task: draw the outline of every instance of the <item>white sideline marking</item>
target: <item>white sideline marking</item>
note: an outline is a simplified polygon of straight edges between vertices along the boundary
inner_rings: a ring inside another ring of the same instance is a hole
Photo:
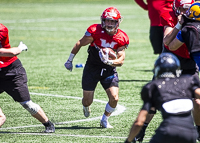
[[[100,117],[88,118],[79,120],[69,121],[54,123],[58,125],[63,124],[67,124],[81,122],[91,121],[99,119],[101,119],[102,116],[98,116]],[[71,98],[81,100],[83,99],[80,97],[67,96],[59,95],[48,94],[38,93],[34,93],[30,92],[31,95],[49,96],[54,97],[69,98]],[[111,116],[115,116],[120,114],[124,112],[127,109],[123,106],[118,104],[115,111],[111,114]],[[33,125],[25,126],[14,127],[0,128],[0,130],[16,129],[23,128],[35,127],[44,126],[41,124],[37,125]],[[92,100],[98,102],[103,103],[107,103],[107,101],[97,100],[99,99],[97,99]]]
[[[40,135],[49,136],[62,136],[75,137],[90,138],[111,138],[120,139],[124,139],[128,137],[123,137],[109,136],[97,136],[83,135],[76,135],[62,134],[53,134],[39,133],[19,133],[15,132],[13,133],[3,133],[6,134],[14,134],[29,135],[37,135],[42,136]]]

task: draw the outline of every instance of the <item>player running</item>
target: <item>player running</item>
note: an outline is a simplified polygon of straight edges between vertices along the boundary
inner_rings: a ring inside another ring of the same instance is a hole
[[[89,27],[86,32],[84,36],[75,44],[67,61],[64,66],[69,70],[72,71],[73,66],[72,63],[74,56],[77,54],[81,47],[90,44],[88,48],[88,57],[84,69],[82,77],[82,81],[83,97],[82,99],[83,109],[85,117],[89,117],[91,111],[89,106],[92,104],[94,96],[94,92],[97,85],[99,81],[106,92],[109,99],[109,102],[106,104],[105,111],[102,117],[100,124],[103,128],[114,128],[109,124],[108,119],[117,106],[119,89],[118,84],[119,81],[118,76],[116,69],[117,66],[122,66],[124,62],[125,56],[125,50],[128,46],[129,42],[129,39],[126,33],[119,29],[119,25],[122,21],[122,17],[118,9],[114,7],[109,7],[104,10],[101,16],[101,24],[94,24]],[[102,52],[101,48],[112,48],[116,53],[118,58],[115,60],[109,60],[107,56]]]

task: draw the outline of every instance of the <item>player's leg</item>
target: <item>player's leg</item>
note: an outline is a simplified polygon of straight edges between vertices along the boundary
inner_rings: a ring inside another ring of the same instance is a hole
[[[85,117],[89,117],[90,115],[91,110],[90,107],[91,103],[92,104],[94,96],[94,91],[89,91],[83,90],[83,98],[82,98],[83,112]]]
[[[99,80],[97,77],[101,75],[99,75],[99,70],[95,68],[92,66],[90,66],[86,64],[83,71],[82,80],[83,97],[82,99],[83,111],[85,117],[89,117],[90,115],[91,110],[90,109],[90,105],[92,104],[94,96],[94,91]]]
[[[154,54],[161,54],[163,47],[163,27],[161,26],[151,26],[150,29],[150,36],[149,36],[151,44],[153,48]]]
[[[1,107],[0,110],[0,127],[3,125],[6,120],[6,117],[2,111]]]
[[[38,120],[45,126],[46,130],[43,132],[47,133],[51,133],[55,132],[55,128],[52,122],[51,123],[41,107],[37,104],[33,102],[30,100],[27,101],[21,102],[20,103],[32,116]]]
[[[55,132],[55,128],[53,124],[48,119],[46,115],[42,109],[39,105],[31,101],[30,96],[28,89],[27,82],[27,78],[25,69],[23,68],[20,61],[18,60],[15,61],[15,62],[11,64],[9,68],[10,68],[6,74],[4,78],[4,84],[2,88],[5,92],[9,94],[14,100],[18,102],[34,117],[38,120],[44,125],[46,129],[44,132],[49,132],[47,133],[54,132]]]
[[[104,128],[114,128],[109,124],[108,119],[112,113],[115,109],[117,105],[118,100],[118,96],[119,88],[117,87],[113,87],[115,86],[111,87],[107,89],[106,88],[106,92],[108,96],[109,100],[107,104],[106,103],[105,111],[102,117],[100,125]]]
[[[101,84],[105,90],[109,99],[108,103],[106,104],[105,111],[102,117],[100,125],[105,128],[114,128],[109,124],[108,119],[112,113],[115,109],[117,105],[118,100],[119,96],[118,98],[119,89],[118,84],[119,81],[117,71],[116,73],[115,69],[113,70],[107,70],[104,72],[105,78],[104,77],[101,81],[100,80]]]

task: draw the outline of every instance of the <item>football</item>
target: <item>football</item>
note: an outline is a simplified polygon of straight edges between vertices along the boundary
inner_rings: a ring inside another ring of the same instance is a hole
[[[109,60],[113,60],[117,59],[117,56],[113,49],[109,48],[102,48],[103,53],[106,54],[108,53],[109,56]]]

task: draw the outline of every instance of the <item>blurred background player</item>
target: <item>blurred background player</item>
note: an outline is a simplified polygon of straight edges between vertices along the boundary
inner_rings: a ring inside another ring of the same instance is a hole
[[[27,77],[26,72],[17,56],[15,56],[19,54],[23,51],[25,51],[28,49],[26,45],[21,42],[20,43],[18,47],[11,47],[9,43],[9,38],[8,31],[7,27],[2,24],[0,24],[0,89],[1,93],[5,91],[8,94],[17,102],[18,102],[34,117],[38,120],[45,126],[45,131],[43,132],[50,133],[55,132],[55,128],[53,124],[48,119],[46,115],[40,106],[32,101],[30,98],[30,95],[28,90],[27,81]]]
[[[165,9],[172,8],[172,6],[173,0],[146,0],[146,2],[143,1],[145,0],[135,0],[136,3],[143,9],[148,11],[148,15],[150,20],[150,34],[149,36],[151,44],[153,48],[154,54],[161,54],[161,53],[163,49],[163,33],[164,27],[161,22],[161,14]]]
[[[171,51],[177,50],[179,48],[185,43],[186,44],[189,51],[190,55],[194,60],[197,64],[199,68],[200,66],[200,37],[199,32],[200,32],[199,28],[200,22],[200,2],[198,1],[194,3],[193,3],[188,10],[185,15],[182,15],[181,19],[179,22],[182,27],[182,28],[179,32],[174,40],[170,42],[169,47]]]
[[[184,74],[189,74],[195,76],[199,78],[199,74],[198,67],[193,59],[191,59],[189,54],[188,49],[184,43],[178,50],[174,51],[170,51],[168,46],[171,41],[176,38],[176,36],[181,28],[177,22],[178,21],[180,21],[181,15],[185,13],[193,2],[195,1],[191,0],[174,0],[173,4],[173,8],[169,9],[165,9],[161,15],[161,21],[164,26],[164,40],[163,38],[164,45],[163,52],[170,52],[176,55],[180,62],[181,68],[181,73]],[[153,108],[149,113],[146,120],[144,125],[141,131],[135,139],[136,140],[142,142],[143,139],[145,134],[145,131],[148,125],[156,112]],[[199,130],[200,126],[200,113],[199,109],[200,103],[199,99],[195,99],[197,100],[194,100],[194,106],[193,115],[195,123],[197,127],[197,130]]]
[[[6,117],[2,111],[1,107],[0,110],[0,127],[3,125],[6,120]]]
[[[200,31],[198,27],[199,27],[200,23],[199,14],[200,16],[200,2],[198,1],[194,3],[193,3],[188,10],[185,15],[183,15],[178,23],[182,28],[177,35],[175,39],[172,40],[169,44],[170,51],[171,50],[176,50],[181,47],[184,43],[186,44],[189,51],[190,55],[198,65],[199,67],[200,65],[200,37],[199,33]],[[199,118],[194,118],[195,122],[198,126],[197,125],[197,130],[199,134],[198,140],[200,141],[200,130]],[[195,117],[196,116],[200,114],[200,112],[197,110],[193,110],[196,111]],[[196,99],[195,102],[200,103],[200,100]],[[199,108],[198,103],[196,108],[198,109]]]
[[[82,99],[83,109],[85,117],[89,117],[91,111],[89,106],[92,104],[94,96],[94,92],[97,84],[100,80],[100,82],[107,94],[109,101],[106,105],[104,114],[103,115],[100,124],[103,128],[114,128],[109,124],[108,119],[111,114],[115,109],[117,105],[118,99],[118,95],[119,91],[118,84],[119,81],[118,76],[116,69],[117,66],[122,66],[125,58],[125,50],[128,46],[129,42],[129,39],[126,33],[119,29],[119,25],[122,20],[122,17],[118,9],[114,7],[109,7],[104,10],[101,16],[101,24],[94,24],[89,27],[86,32],[84,36],[75,44],[67,61],[64,66],[69,70],[72,71],[73,66],[72,63],[74,56],[77,54],[81,47],[90,44],[88,48],[88,57],[84,69],[82,77],[82,81],[83,97]],[[102,52],[101,48],[112,48],[116,53],[118,58],[115,60],[109,60],[107,56]]]
[[[155,62],[154,67],[154,71],[153,69],[155,79],[147,84],[143,87],[141,93],[141,97],[143,101],[143,105],[136,119],[133,124],[127,139],[124,143],[130,143],[135,137],[141,129],[146,119],[146,117],[152,106],[153,107],[160,111],[162,116],[163,120],[160,125],[157,129],[155,135],[151,138],[150,143],[196,143],[197,136],[197,132],[193,122],[193,119],[191,113],[192,108],[193,110],[193,105],[192,98],[200,98],[200,85],[199,80],[197,77],[190,75],[183,75],[179,76],[180,64],[178,58],[174,55],[170,53],[162,53],[159,57]]]

